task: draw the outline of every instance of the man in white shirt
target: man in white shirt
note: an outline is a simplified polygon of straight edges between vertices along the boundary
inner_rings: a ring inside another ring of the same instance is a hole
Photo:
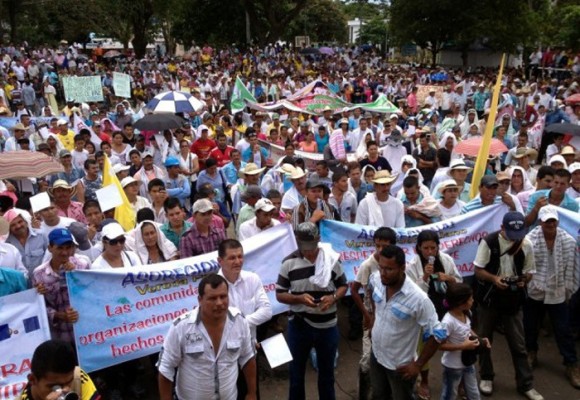
[[[218,260],[220,267],[218,274],[224,277],[228,283],[228,296],[230,306],[239,309],[249,325],[252,338],[252,342],[254,345],[258,342],[256,332],[257,326],[265,323],[271,319],[272,315],[272,307],[264,289],[262,281],[256,273],[243,270],[244,256],[242,244],[237,239],[226,239],[219,244],[218,251]],[[244,379],[238,379],[237,385],[238,391],[238,398],[244,398],[247,392],[247,388]],[[256,389],[259,381],[256,379]],[[259,377],[256,371],[256,378]]]
[[[371,137],[375,137],[372,131],[368,126],[368,122],[366,115],[359,120],[359,127],[351,132],[351,147],[354,152],[357,149],[361,141],[363,141],[367,133],[371,133]]]
[[[225,400],[235,400],[237,396],[236,381],[238,377],[238,365],[242,370],[248,389],[246,399],[256,399],[256,365],[255,354],[248,322],[237,308],[229,308],[228,284],[225,278],[216,274],[208,274],[199,283],[199,307],[178,317],[171,326],[165,338],[157,366],[159,371],[158,383],[161,400],[173,400],[173,384],[175,376],[175,390],[178,398],[192,400],[218,399]]]
[[[538,336],[541,323],[546,312],[550,315],[555,339],[566,367],[566,375],[573,387],[580,388],[580,370],[569,320],[570,309],[568,301],[577,290],[579,285],[577,271],[579,266],[575,252],[576,240],[564,230],[558,227],[559,219],[557,208],[551,205],[541,207],[538,217],[541,223],[527,235],[533,247],[536,271],[528,285],[528,295],[523,308],[525,335],[528,363],[534,368],[537,364]]]
[[[283,197],[281,206],[282,210],[286,213],[291,213],[294,208],[300,204],[306,194],[306,181],[307,183],[306,173],[299,167],[294,167],[290,172],[290,179],[293,185],[292,187],[285,192]]]
[[[42,222],[38,231],[40,233],[47,239],[51,231],[57,228],[68,228],[75,220],[71,218],[65,217],[60,217],[58,214],[58,210],[53,200],[51,200],[50,206],[38,211],[41,218],[42,218]]]
[[[370,367],[373,399],[395,398],[400,399],[412,399],[417,375],[437,350],[440,342],[446,339],[447,334],[444,327],[439,321],[433,304],[425,292],[414,283],[405,273],[406,262],[404,250],[396,246],[390,245],[382,249],[378,259],[379,270],[371,275],[368,290],[372,298],[374,317],[371,323],[372,335],[372,349]],[[417,346],[421,336],[426,338],[421,354],[417,357]],[[422,328],[423,335],[419,335]]]
[[[240,241],[247,239],[257,234],[280,224],[278,220],[273,218],[277,213],[276,208],[270,200],[265,198],[262,198],[256,202],[254,207],[255,211],[255,216],[249,220],[242,223],[239,229],[238,236]]]
[[[16,270],[23,273],[28,280],[29,274],[27,268],[23,265],[22,257],[19,251],[16,247],[11,244],[0,242],[0,266],[4,268]],[[9,223],[5,219],[0,217],[0,235],[4,236],[9,233]]]
[[[382,226],[401,228],[405,228],[404,207],[402,202],[398,199],[389,195],[390,189],[392,184],[398,176],[390,174],[388,170],[381,170],[376,173],[372,181],[374,185],[374,193],[369,193],[360,203],[358,207],[355,222],[357,224],[363,225]]]

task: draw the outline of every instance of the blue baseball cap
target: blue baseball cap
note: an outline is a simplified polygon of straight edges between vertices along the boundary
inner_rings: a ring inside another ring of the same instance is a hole
[[[179,166],[180,164],[179,160],[175,157],[173,156],[171,156],[167,158],[165,162],[165,167],[167,168],[175,166]]]
[[[58,228],[51,231],[48,236],[49,242],[50,244],[59,245],[59,246],[64,244],[71,243],[78,245],[76,241],[69,230],[64,228]]]
[[[509,212],[504,215],[502,223],[505,235],[507,236],[507,238],[513,241],[522,240],[527,234],[528,230],[525,224],[525,218],[523,214],[519,212]]]

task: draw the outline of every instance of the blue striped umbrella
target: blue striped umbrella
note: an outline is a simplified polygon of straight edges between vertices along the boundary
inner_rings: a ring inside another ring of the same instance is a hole
[[[188,93],[176,91],[170,91],[161,93],[156,96],[147,104],[147,108],[155,112],[174,113],[190,113],[201,110],[203,107],[203,103]]]

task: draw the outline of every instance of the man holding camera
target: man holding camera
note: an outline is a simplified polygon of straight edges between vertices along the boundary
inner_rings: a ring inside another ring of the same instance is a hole
[[[90,377],[78,367],[75,353],[71,344],[67,342],[58,340],[50,340],[41,344],[35,350],[31,362],[31,372],[28,376],[28,383],[18,400],[100,400],[100,396],[95,387]]]
[[[525,288],[535,271],[533,248],[531,242],[525,238],[527,231],[523,214],[516,212],[509,212],[504,215],[501,230],[490,234],[480,242],[474,262],[475,267],[475,275],[478,281],[476,296],[479,306],[479,324],[478,335],[493,341],[493,334],[498,323],[502,322],[515,369],[517,390],[531,400],[543,400],[543,396],[534,389],[532,371],[528,363],[524,335],[522,306],[525,299]],[[480,357],[480,369],[481,381],[479,387],[482,394],[492,395],[494,373],[490,352],[484,352]]]

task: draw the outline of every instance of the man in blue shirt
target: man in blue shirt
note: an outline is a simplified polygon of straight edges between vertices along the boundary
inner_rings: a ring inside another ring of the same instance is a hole
[[[526,224],[529,226],[536,225],[539,210],[544,206],[549,204],[561,207],[577,213],[579,210],[579,204],[572,198],[566,192],[569,187],[571,178],[571,173],[565,169],[561,169],[554,172],[554,181],[551,189],[540,190],[535,192],[530,196],[528,206],[526,218]]]
[[[166,190],[169,197],[178,198],[182,206],[184,206],[187,199],[189,199],[191,193],[191,189],[189,181],[186,177],[180,174],[180,162],[176,157],[170,156],[165,160],[165,166],[167,170],[168,177],[165,181]]]

